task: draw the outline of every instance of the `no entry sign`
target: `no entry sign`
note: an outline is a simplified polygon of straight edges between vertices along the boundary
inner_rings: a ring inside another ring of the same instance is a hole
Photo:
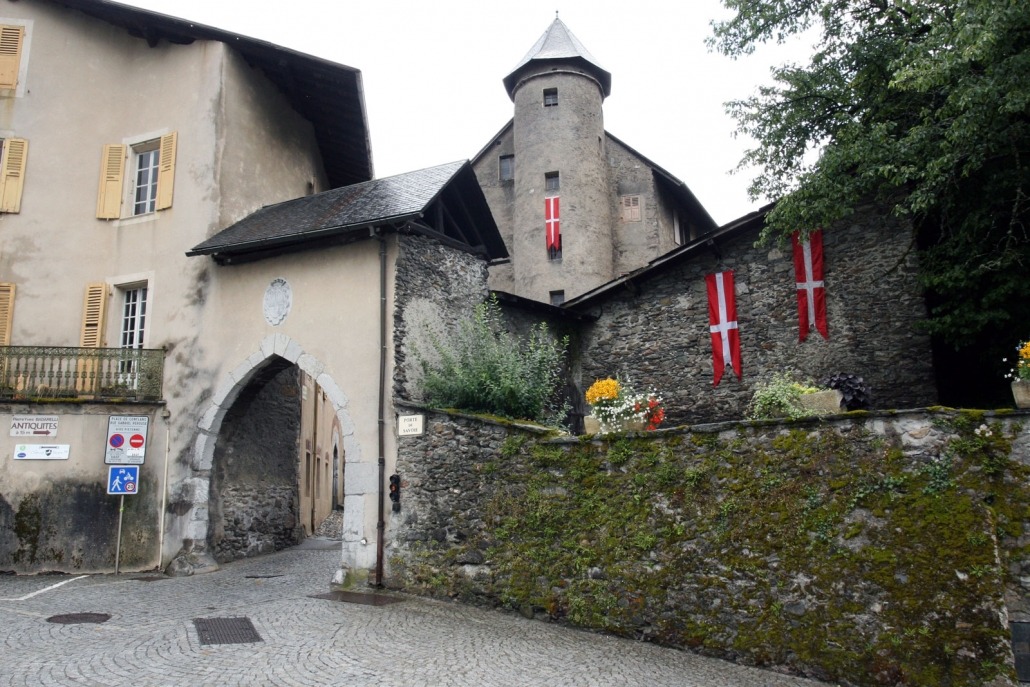
[[[144,464],[149,422],[149,416],[109,416],[109,423],[107,439],[105,450],[105,464],[121,465],[130,464]]]

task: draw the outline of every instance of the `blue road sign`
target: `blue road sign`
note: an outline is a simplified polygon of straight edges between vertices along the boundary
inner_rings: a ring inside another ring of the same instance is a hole
[[[109,467],[107,487],[107,494],[118,495],[129,495],[136,494],[138,490],[139,465],[114,465]]]

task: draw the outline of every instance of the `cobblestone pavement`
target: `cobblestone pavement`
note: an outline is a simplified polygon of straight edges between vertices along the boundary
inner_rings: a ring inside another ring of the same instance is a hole
[[[337,565],[339,542],[314,539],[295,549],[226,565],[217,572],[183,579],[140,574],[81,576],[0,576],[0,685],[131,685],[135,686],[340,685],[359,687],[480,686],[815,687],[823,684],[647,644],[569,629],[497,611],[409,597],[391,605],[369,606],[311,597],[329,592],[328,583]],[[250,618],[261,642],[201,645],[194,618]],[[110,614],[103,624],[57,624],[46,621],[54,615],[84,613]]]

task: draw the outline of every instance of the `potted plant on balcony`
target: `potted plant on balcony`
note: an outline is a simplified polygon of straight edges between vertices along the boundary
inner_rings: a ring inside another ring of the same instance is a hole
[[[1005,376],[1011,380],[1011,386],[1016,408],[1030,408],[1030,339],[1020,343],[1016,348],[1017,354],[1015,367]],[[1003,362],[1008,362],[1006,357]]]

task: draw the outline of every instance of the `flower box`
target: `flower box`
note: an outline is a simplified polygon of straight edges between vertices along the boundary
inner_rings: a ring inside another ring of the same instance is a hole
[[[841,392],[837,390],[828,390],[817,392],[804,394],[800,395],[799,400],[800,405],[806,409],[818,415],[829,414],[836,414],[840,413],[843,396]]]
[[[1016,407],[1021,409],[1026,408],[1030,408],[1030,380],[1016,380],[1011,383],[1012,391]]]

